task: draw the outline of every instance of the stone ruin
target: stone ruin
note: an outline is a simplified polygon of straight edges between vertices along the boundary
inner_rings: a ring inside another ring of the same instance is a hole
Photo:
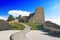
[[[38,7],[37,9],[36,7],[35,14],[32,15],[32,17],[30,17],[29,22],[36,23],[43,24],[45,20],[44,13],[44,9],[42,7]]]
[[[28,20],[29,16],[22,16],[19,18],[19,22],[28,22]]]

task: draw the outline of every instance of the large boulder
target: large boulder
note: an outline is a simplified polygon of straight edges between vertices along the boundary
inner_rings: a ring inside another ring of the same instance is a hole
[[[45,22],[44,11],[45,10],[41,7],[37,7],[34,14],[31,15],[30,13],[30,17],[31,16],[29,20],[29,22],[42,24]]]
[[[58,25],[50,21],[46,21],[44,24],[44,29],[49,32],[52,33],[60,33],[60,25]]]
[[[12,28],[12,27],[7,21],[0,19],[0,30],[6,30]]]

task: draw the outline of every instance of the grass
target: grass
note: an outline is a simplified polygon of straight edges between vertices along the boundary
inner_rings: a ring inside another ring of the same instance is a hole
[[[43,30],[43,26],[37,23],[33,23],[27,22],[22,22],[25,24],[29,25],[31,28],[31,30]],[[11,22],[10,25],[11,23],[12,27],[11,29],[9,28],[7,29],[11,30],[23,30],[25,28],[24,25],[21,24],[16,22]]]
[[[28,22],[24,23],[26,24],[30,26],[31,26],[31,30],[43,30],[43,26],[37,23],[28,23],[30,22],[26,23]]]
[[[16,22],[11,22],[10,25],[11,23],[12,27],[11,29],[7,28],[10,30],[23,30],[25,28],[24,25],[21,24]]]

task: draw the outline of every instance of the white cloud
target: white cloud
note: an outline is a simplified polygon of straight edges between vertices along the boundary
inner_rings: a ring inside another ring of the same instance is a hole
[[[7,14],[11,15],[15,16],[15,17],[20,15],[23,16],[29,16],[30,12],[19,10],[11,10],[7,12],[9,13]]]
[[[46,21],[52,21],[52,22],[57,24],[60,25],[60,18],[57,17],[57,18],[46,19]]]
[[[0,19],[7,20],[7,18],[2,16],[0,16]]]

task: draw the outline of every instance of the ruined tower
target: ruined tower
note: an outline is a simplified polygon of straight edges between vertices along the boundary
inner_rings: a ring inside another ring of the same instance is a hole
[[[30,22],[36,23],[43,24],[45,20],[44,13],[44,9],[41,7],[37,7],[35,11],[35,14],[29,19],[29,23]]]

